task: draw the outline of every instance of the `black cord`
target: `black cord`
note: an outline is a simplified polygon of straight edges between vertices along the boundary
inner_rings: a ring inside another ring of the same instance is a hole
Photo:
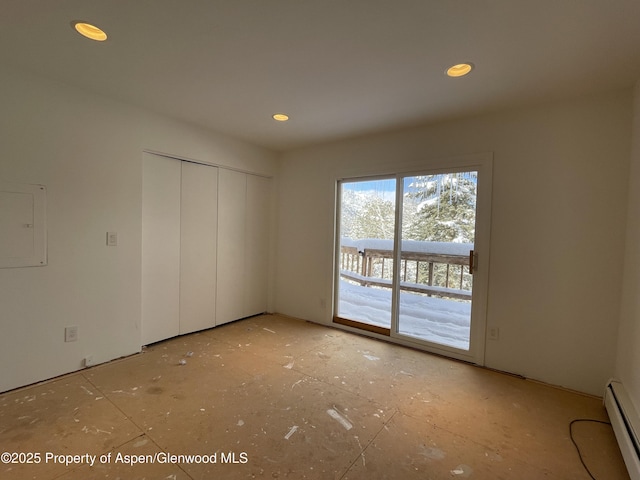
[[[575,447],[578,454],[580,460],[584,468],[592,480],[597,480],[593,475],[585,463],[581,452],[579,447],[574,438],[573,433],[573,425],[578,422],[585,422],[598,423],[602,424],[611,425],[611,423],[607,421],[598,420],[592,419],[575,419],[570,422],[569,427],[570,438]]]

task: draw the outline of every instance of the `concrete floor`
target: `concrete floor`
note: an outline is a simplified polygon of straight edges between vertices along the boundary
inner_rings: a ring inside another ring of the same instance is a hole
[[[569,436],[569,422],[575,418],[607,419],[601,400],[486,370],[338,330],[275,315],[256,317],[153,345],[141,354],[0,395],[0,451],[24,453],[15,460],[33,460],[33,464],[0,463],[0,479],[210,479],[265,478],[370,480],[385,479],[589,479]],[[584,458],[596,479],[629,479],[610,425],[578,422],[573,429]],[[64,457],[50,455],[76,455],[77,464],[64,465]],[[202,463],[203,457],[181,458],[187,455],[200,455],[215,463]]]

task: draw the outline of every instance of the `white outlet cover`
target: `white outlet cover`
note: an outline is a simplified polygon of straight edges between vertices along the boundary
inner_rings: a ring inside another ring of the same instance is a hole
[[[118,236],[117,232],[107,232],[107,246],[117,246],[118,244]]]
[[[489,330],[489,339],[496,340],[500,339],[499,338],[499,327],[490,327]]]

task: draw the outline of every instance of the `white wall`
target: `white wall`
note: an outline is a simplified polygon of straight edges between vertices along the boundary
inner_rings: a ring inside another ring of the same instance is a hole
[[[278,201],[277,260],[274,310],[318,322],[330,322],[333,233],[334,177],[339,172],[360,175],[434,159],[479,152],[494,152],[494,181],[488,323],[500,327],[500,340],[486,342],[486,365],[598,395],[614,369],[621,286],[632,108],[631,91],[622,91],[574,101],[456,121],[384,135],[365,137],[284,154],[277,173],[275,157],[264,150],[66,86],[5,69],[0,74],[0,180],[47,185],[49,266],[0,270],[0,392],[81,368],[83,358],[91,354],[98,363],[140,350],[141,166],[142,150],[147,149],[270,175],[277,174]],[[640,384],[637,373],[640,324],[635,292],[640,284],[640,268],[626,271],[618,372],[639,396]],[[640,164],[637,121],[631,183],[629,242],[633,247],[640,239],[638,216]],[[64,343],[64,326],[79,325],[79,342]],[[105,247],[106,231],[119,232],[119,247]],[[638,247],[628,249],[626,261],[638,266]],[[636,94],[636,118],[640,110]]]
[[[631,119],[631,91],[620,91],[587,98],[471,118],[392,133],[349,140],[288,153],[282,157],[279,178],[276,311],[322,323],[330,323],[334,213],[334,179],[341,174],[362,175],[448,157],[481,152],[494,152],[492,222],[487,325],[500,327],[500,340],[486,342],[486,366],[601,396],[605,382],[614,370],[626,215]]]
[[[631,163],[629,179],[629,199],[628,208],[624,279],[616,371],[616,376],[624,384],[637,412],[640,412],[640,80],[635,86]]]
[[[141,260],[141,164],[144,148],[272,176],[276,170],[275,155],[261,149],[63,85],[6,69],[0,73],[0,180],[18,183],[47,185],[48,265],[44,267],[0,269],[0,392],[81,368],[84,356],[92,355],[97,363],[140,351]],[[64,344],[64,326],[79,326],[79,342]],[[118,231],[119,246],[106,247],[106,231]]]

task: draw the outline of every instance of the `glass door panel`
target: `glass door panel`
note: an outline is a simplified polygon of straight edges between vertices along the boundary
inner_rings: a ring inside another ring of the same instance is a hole
[[[392,290],[394,278],[394,247],[396,204],[396,178],[385,178],[373,180],[345,181],[339,183],[339,204],[340,208],[338,258],[339,277],[336,306],[336,322],[357,326],[372,326],[371,330],[388,335],[391,327],[392,313]]]
[[[402,181],[403,190],[402,201],[399,265],[398,333],[418,340],[468,351],[470,346],[473,278],[469,268],[470,254],[474,250],[478,171],[459,171],[454,172],[404,177]]]

